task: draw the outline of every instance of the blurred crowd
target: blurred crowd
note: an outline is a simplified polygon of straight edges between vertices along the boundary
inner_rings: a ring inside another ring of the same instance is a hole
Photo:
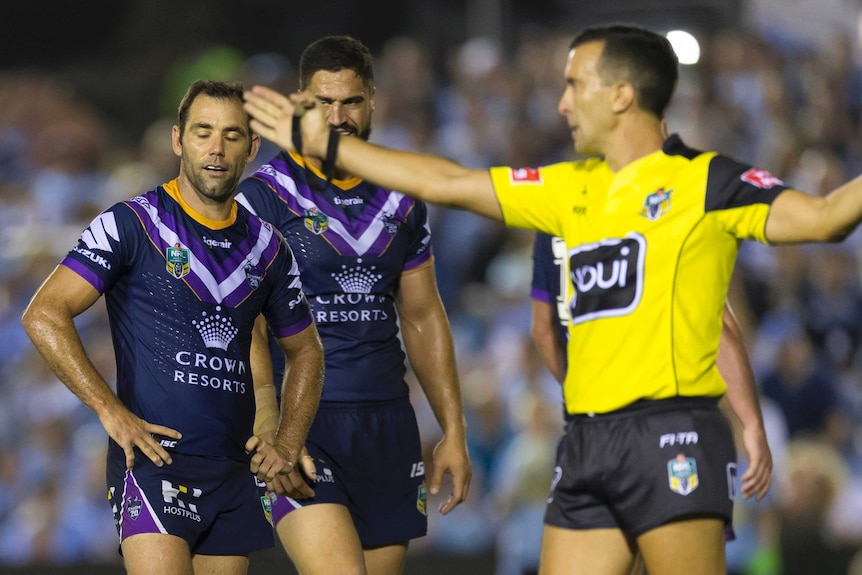
[[[31,69],[0,74],[0,349],[0,567],[33,563],[118,563],[116,536],[105,494],[104,455],[107,439],[97,419],[51,374],[20,328],[20,316],[29,298],[99,210],[176,177],[178,162],[170,147],[170,108],[141,134],[124,133],[61,77]],[[738,538],[727,546],[732,574],[862,574],[862,391],[862,231],[838,245],[769,247],[743,243],[729,298],[743,328],[760,390],[775,467],[773,489],[762,502],[739,501],[734,527]],[[521,575],[534,569],[557,441],[562,433],[561,391],[542,363],[529,337],[532,235],[471,214],[434,207],[431,222],[439,285],[454,331],[475,474],[468,500],[444,518],[429,504],[430,535],[413,543],[410,553],[495,554],[497,575]],[[862,69],[856,40],[837,34],[816,48],[741,30],[714,30],[703,41],[701,62],[685,68],[667,126],[693,147],[716,150],[767,169],[793,187],[817,194],[827,193],[862,170]],[[573,30],[524,25],[511,48],[483,36],[466,41],[441,58],[409,36],[390,38],[376,54],[377,104],[371,141],[445,155],[471,166],[532,166],[572,159],[570,135],[555,106],[562,90],[562,69]],[[163,100],[177,103],[183,89],[195,78],[236,79],[294,91],[296,71],[285,56],[267,53],[247,55],[221,45],[183,59],[166,77]],[[85,345],[105,378],[113,380],[113,353],[102,301],[77,319]],[[440,430],[422,398],[415,402],[428,451],[435,445]],[[275,152],[266,145],[249,171]]]

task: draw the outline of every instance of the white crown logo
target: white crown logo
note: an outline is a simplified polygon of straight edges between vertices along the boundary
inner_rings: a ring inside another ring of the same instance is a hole
[[[207,348],[217,348],[226,351],[228,346],[232,340],[237,334],[238,330],[232,323],[229,317],[218,314],[210,317],[204,310],[201,321],[193,320],[192,322],[197,328]],[[221,311],[221,306],[216,306],[216,312]]]
[[[352,268],[342,265],[342,272],[330,274],[340,286],[345,293],[370,293],[375,283],[384,276],[372,272],[377,266],[371,266],[370,270],[358,265]],[[361,258],[356,262],[361,264]]]

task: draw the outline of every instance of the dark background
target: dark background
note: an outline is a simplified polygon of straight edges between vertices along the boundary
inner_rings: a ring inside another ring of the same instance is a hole
[[[278,52],[294,63],[305,45],[325,34],[346,33],[358,37],[375,52],[393,35],[410,35],[432,48],[441,70],[448,51],[472,36],[490,36],[511,47],[523,26],[533,23],[571,28],[573,34],[583,26],[615,19],[662,26],[717,27],[737,22],[740,0],[605,0],[601,2],[552,0],[471,0],[416,0],[361,2],[350,0],[315,2],[256,0],[233,2],[221,0],[91,0],[87,2],[5,2],[2,13],[4,33],[0,34],[0,70],[32,68],[51,72],[72,83],[95,106],[134,137],[165,110],[161,102],[174,100],[161,95],[166,76],[178,62],[215,46],[230,46],[246,56],[264,52]]]

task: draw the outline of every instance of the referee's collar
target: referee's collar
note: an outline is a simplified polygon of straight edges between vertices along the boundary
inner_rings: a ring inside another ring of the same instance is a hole
[[[663,142],[662,148],[663,152],[669,155],[674,155],[679,153],[681,149],[683,149],[686,147],[681,138],[677,133],[669,135],[667,139]]]
[[[703,152],[688,147],[682,140],[678,134],[674,133],[669,136],[664,142],[662,146],[662,152],[668,156],[682,156],[692,160]]]

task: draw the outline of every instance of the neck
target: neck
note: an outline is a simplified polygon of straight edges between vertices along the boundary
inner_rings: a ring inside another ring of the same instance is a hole
[[[181,174],[177,181],[178,190],[181,197],[186,206],[204,218],[215,221],[221,221],[229,219],[231,217],[234,201],[234,194],[218,199],[209,198],[198,192],[187,178]]]
[[[629,164],[643,157],[660,150],[666,137],[662,122],[652,117],[644,117],[635,121],[624,123],[616,132],[606,148],[603,155],[606,162],[613,172],[617,172]]]

